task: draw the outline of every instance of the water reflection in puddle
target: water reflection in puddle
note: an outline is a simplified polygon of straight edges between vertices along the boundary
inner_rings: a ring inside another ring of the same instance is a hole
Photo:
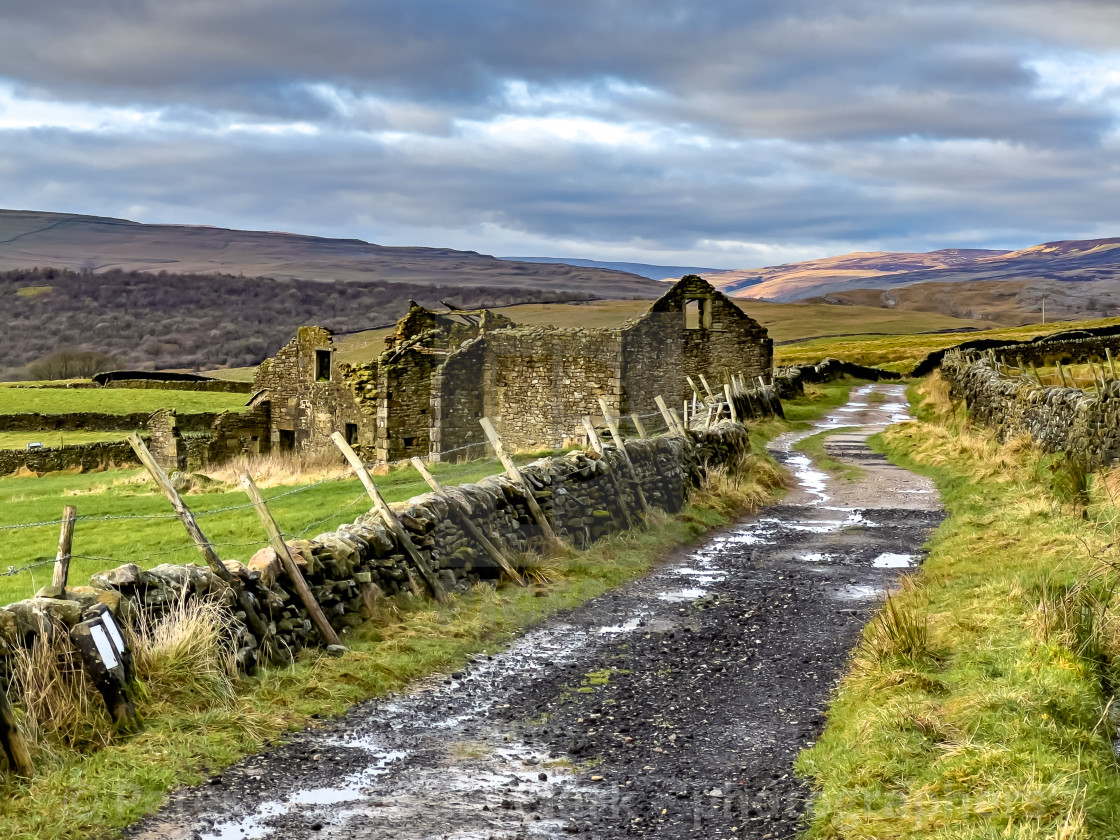
[[[598,634],[607,634],[631,632],[639,627],[642,621],[644,616],[639,615],[633,617],[622,623],[615,625],[599,627]]]
[[[658,598],[664,601],[673,602],[679,602],[692,601],[702,597],[708,593],[708,590],[699,588],[688,588],[663,592],[659,593]]]
[[[873,560],[873,566],[877,568],[908,568],[915,565],[915,556],[908,554],[888,553],[882,553]]]
[[[862,600],[869,600],[879,598],[885,595],[886,591],[883,587],[874,585],[858,584],[848,584],[835,593],[836,597],[841,600],[849,600],[853,601]]]

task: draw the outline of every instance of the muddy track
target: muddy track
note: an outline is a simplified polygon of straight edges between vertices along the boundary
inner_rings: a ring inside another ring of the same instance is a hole
[[[361,704],[343,718],[297,735],[283,746],[240,762],[211,783],[178,792],[161,812],[135,826],[127,836],[145,840],[340,837],[376,840],[523,838],[656,836],[666,838],[786,838],[798,832],[810,791],[791,774],[793,761],[820,733],[829,692],[883,591],[919,559],[920,546],[942,517],[932,484],[892,465],[866,448],[865,437],[906,416],[902,385],[859,387],[849,402],[814,429],[856,426],[860,430],[831,436],[828,453],[863,470],[857,481],[828,477],[790,449],[798,434],[776,439],[773,452],[794,472],[798,486],[781,502],[668,559],[655,573],[546,622],[501,654],[477,660],[462,672],[434,678],[395,698]]]

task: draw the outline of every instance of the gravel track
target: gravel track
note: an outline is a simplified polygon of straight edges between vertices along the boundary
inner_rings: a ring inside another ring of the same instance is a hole
[[[344,717],[294,736],[284,745],[244,760],[207,784],[178,791],[162,811],[131,828],[126,836],[140,840],[227,840],[316,837],[479,840],[564,837],[785,838],[798,832],[811,791],[791,774],[794,757],[820,735],[828,698],[862,629],[886,589],[920,559],[920,547],[943,516],[932,483],[889,464],[865,446],[867,436],[907,417],[903,386],[876,384],[854,390],[852,400],[808,432],[786,435],[773,442],[773,452],[794,473],[798,485],[784,500],[668,558],[651,575],[546,621],[499,655],[479,658],[463,671],[431,678],[398,697],[361,704]],[[828,438],[826,452],[863,470],[858,480],[832,479],[790,448],[798,438],[829,428],[859,427]]]

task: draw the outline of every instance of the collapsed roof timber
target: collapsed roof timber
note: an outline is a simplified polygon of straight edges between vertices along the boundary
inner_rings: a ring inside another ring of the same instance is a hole
[[[722,381],[734,373],[752,378],[772,372],[772,344],[765,329],[699,276],[689,275],[679,281],[644,314],[615,329],[526,327],[490,310],[433,312],[413,303],[378,358],[354,365],[337,361],[331,332],[321,327],[301,327],[292,341],[259,367],[253,404],[268,411],[268,432],[260,442],[261,449],[292,449],[311,453],[335,450],[329,435],[340,430],[366,460],[393,461],[415,456],[437,459],[476,457],[484,452],[479,418],[490,416],[509,447],[521,450],[558,448],[574,440],[585,414],[600,414],[599,398],[618,414],[652,412],[658,395],[677,405],[692,392],[686,376]]]

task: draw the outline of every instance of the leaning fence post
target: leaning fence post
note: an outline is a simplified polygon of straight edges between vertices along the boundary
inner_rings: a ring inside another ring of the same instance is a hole
[[[334,432],[330,437],[351,465],[372,500],[374,508],[384,523],[391,531],[417,568],[430,592],[437,602],[444,603],[447,599],[446,593],[427,561],[418,550],[408,533],[383,498],[361,460],[339,432]]]
[[[1116,379],[1117,375],[1114,360],[1110,348],[1106,347],[1105,350],[1106,356],[1109,366],[1111,378]]]
[[[631,512],[629,506],[623,497],[621,483],[616,472],[607,466],[607,471],[615,490],[620,508],[628,523],[632,527],[636,521]],[[604,453],[604,448],[599,438],[589,414],[583,416],[583,423],[594,451],[602,457]]]
[[[15,775],[30,777],[34,771],[34,767],[27,744],[18,728],[16,717],[9,703],[4,689],[0,687],[0,747],[2,747],[10,769]]]
[[[693,392],[694,400],[698,398],[701,402],[705,401],[703,396],[691,376],[686,375],[686,379]]]
[[[482,547],[495,563],[519,586],[525,586],[525,582],[515,569],[509,559],[484,533],[481,529],[470,517],[470,512],[464,509],[456,499],[446,493],[438,481],[427,468],[419,457],[414,456],[410,459],[412,464],[432,490],[446,500],[449,507],[458,514],[460,520],[468,532]]]
[[[615,444],[622,456],[634,483],[639,500],[644,512],[648,515],[650,511],[650,507],[643,490],[640,479],[620,432],[617,420],[612,417],[605,399],[600,397],[599,402],[606,423]]]
[[[214,575],[233,589],[239,606],[246,614],[246,622],[271,658],[275,652],[271,648],[271,633],[258,614],[252,601],[242,585],[240,578],[232,574],[221,560],[199,527],[193,514],[173,486],[162,469],[156,462],[138,434],[134,432],[127,439],[138,457],[170,502],[182,524]]]
[[[687,437],[687,428],[679,416],[674,408],[670,407],[669,412],[672,417],[675,424],[683,436]]]
[[[655,397],[655,402],[667,426],[669,434],[675,434],[683,436],[685,435],[670,412],[662,396],[659,395]]]
[[[709,400],[713,402],[716,401],[716,397],[712,389],[703,374],[699,374],[700,382],[708,396]]]
[[[631,419],[637,432],[639,439],[648,439],[648,434],[643,422],[642,421],[640,416],[636,413],[631,413]]]
[[[731,386],[728,384],[724,384],[724,390],[729,408],[730,417],[733,422],[738,423],[738,417],[733,398]]]
[[[255,507],[273,549],[289,576],[297,593],[326,645],[337,646],[341,644],[339,638],[331,626],[305,580],[266,503],[248,472],[244,472],[240,479],[243,487]]]
[[[537,501],[530,486],[516,465],[506,452],[497,431],[488,417],[481,417],[480,423],[504,468],[508,477],[522,488],[529,509],[549,544],[556,550],[564,550],[565,544],[558,538]]]
[[[72,505],[66,505],[64,509],[60,532],[60,537],[53,574],[52,586],[58,589],[57,598],[65,599],[65,588],[67,584],[72,551],[72,541],[76,517],[76,507]]]

